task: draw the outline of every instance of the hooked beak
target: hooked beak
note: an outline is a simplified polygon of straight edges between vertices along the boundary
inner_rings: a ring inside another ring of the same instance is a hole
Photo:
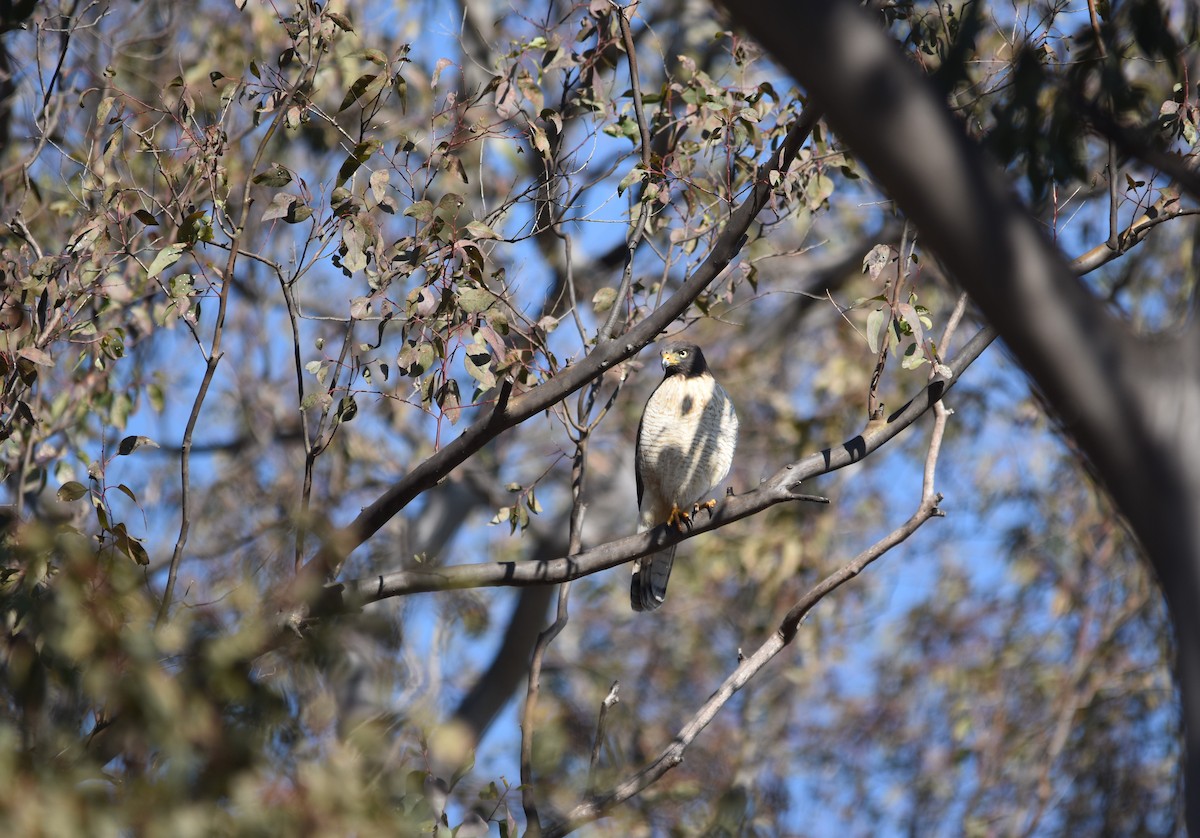
[[[678,355],[674,352],[668,351],[663,351],[661,354],[661,365],[664,370],[668,369],[673,366],[677,366],[679,363]]]

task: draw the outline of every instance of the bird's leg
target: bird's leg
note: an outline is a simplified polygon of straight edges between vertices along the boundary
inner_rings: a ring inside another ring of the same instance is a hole
[[[669,527],[674,527],[677,531],[682,532],[690,530],[692,526],[691,515],[688,511],[679,507],[677,504],[673,503],[671,511],[665,524]]]
[[[695,503],[692,515],[698,515],[701,509],[707,510],[710,519],[713,517],[713,509],[717,506],[718,502],[716,499],[711,498],[705,501]]]

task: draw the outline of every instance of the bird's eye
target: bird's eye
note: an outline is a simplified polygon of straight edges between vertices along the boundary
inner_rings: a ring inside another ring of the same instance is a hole
[[[679,354],[680,357],[685,357],[689,354],[687,350],[680,350],[678,354]]]

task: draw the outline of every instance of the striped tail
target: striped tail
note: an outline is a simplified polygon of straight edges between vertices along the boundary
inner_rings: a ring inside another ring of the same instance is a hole
[[[633,572],[630,595],[632,609],[640,612],[655,610],[661,606],[665,599],[668,582],[677,545],[672,545],[666,549],[636,560],[633,565]]]

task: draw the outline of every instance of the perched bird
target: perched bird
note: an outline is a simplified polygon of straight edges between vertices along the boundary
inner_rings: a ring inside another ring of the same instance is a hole
[[[701,508],[713,509],[716,500],[701,501],[728,474],[737,441],[738,421],[728,394],[711,375],[702,351],[693,344],[671,343],[660,352],[664,377],[648,400],[639,426],[635,456],[636,480],[639,509],[639,533],[664,523],[680,527],[690,525],[691,516]],[[635,611],[655,610],[663,603],[675,552],[675,545],[634,561],[630,603]]]

